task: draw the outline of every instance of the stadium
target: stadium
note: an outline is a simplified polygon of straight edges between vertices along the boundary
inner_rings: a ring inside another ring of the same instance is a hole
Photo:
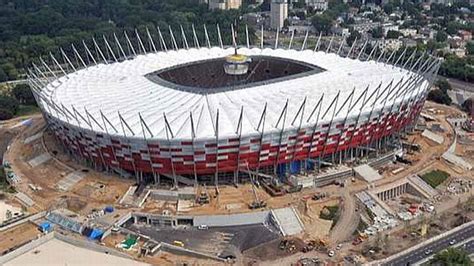
[[[147,30],[148,41],[143,42],[137,32],[135,44],[125,35],[128,49],[124,49],[116,37],[113,46],[105,37],[101,48],[94,38],[92,49],[84,41],[81,50],[72,45],[71,55],[62,50],[57,60],[51,53],[46,61],[41,58],[29,71],[29,82],[47,123],[59,142],[76,159],[98,169],[136,177],[138,181],[167,179],[171,182],[220,184],[242,182],[251,173],[283,177],[369,156],[373,150],[395,148],[401,132],[411,128],[417,119],[439,66],[439,59],[424,55],[416,57],[415,53],[386,53],[374,46],[370,51],[365,51],[366,44],[355,44],[350,47],[331,41],[323,43],[320,35],[314,48],[306,48],[307,34],[301,47],[291,49],[278,47],[278,34],[274,47],[258,46],[232,44],[212,46],[207,37],[206,44],[201,47],[194,31],[194,47],[190,47],[184,36],[182,49],[178,47],[175,37],[166,43],[160,32],[157,43]]]

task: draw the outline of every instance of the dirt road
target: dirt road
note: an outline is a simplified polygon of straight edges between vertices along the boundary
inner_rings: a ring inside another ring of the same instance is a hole
[[[341,203],[340,215],[336,225],[335,225],[331,231],[330,239],[332,244],[340,243],[346,241],[351,237],[353,232],[357,229],[360,217],[356,211],[356,205],[354,197],[350,193],[349,185],[347,186],[341,191],[342,205]]]

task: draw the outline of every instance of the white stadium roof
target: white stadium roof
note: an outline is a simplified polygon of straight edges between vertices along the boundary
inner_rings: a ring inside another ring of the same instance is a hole
[[[122,135],[122,124],[118,112],[132,130],[125,129],[125,134],[131,138],[133,131],[138,138],[143,136],[139,112],[155,138],[162,139],[167,138],[164,113],[175,139],[192,139],[192,129],[189,113],[192,113],[196,138],[213,138],[215,134],[215,125],[217,110],[219,110],[219,136],[235,136],[242,106],[243,108],[242,135],[255,134],[265,103],[268,103],[264,132],[281,129],[281,122],[276,129],[277,122],[287,101],[288,105],[285,128],[289,128],[305,98],[306,102],[302,126],[315,123],[315,115],[309,123],[306,120],[324,92],[321,116],[340,90],[338,109],[355,88],[354,101],[369,87],[368,96],[382,83],[382,89],[393,80],[393,84],[410,75],[410,71],[381,62],[363,61],[341,57],[333,53],[279,49],[240,48],[238,53],[246,55],[264,55],[297,60],[321,67],[327,71],[272,83],[205,95],[170,88],[151,81],[145,75],[158,70],[190,62],[227,56],[233,53],[233,48],[222,49],[215,47],[152,53],[138,56],[132,59],[121,62],[92,66],[64,76],[46,86],[41,93],[58,105],[62,105],[72,112],[73,108],[84,117],[88,117],[85,110],[102,125],[101,112],[120,133],[116,133],[108,126],[108,133]],[[76,125],[77,121],[52,111],[52,115]],[[346,116],[348,105],[334,119],[342,119]],[[423,85],[418,87],[413,96],[429,85],[425,80]],[[92,123],[93,131],[106,132],[96,124]],[[365,106],[368,113],[375,96]],[[359,101],[353,112],[358,112],[363,101]],[[331,119],[332,110],[320,123]],[[84,121],[79,121],[80,127],[89,128]],[[145,129],[146,137],[150,138],[151,134]]]

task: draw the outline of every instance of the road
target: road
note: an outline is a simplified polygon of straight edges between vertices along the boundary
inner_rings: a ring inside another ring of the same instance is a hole
[[[15,86],[21,84],[25,84],[29,81],[26,79],[21,79],[19,80],[15,80],[3,82],[0,83],[0,86],[5,85]]]
[[[431,256],[436,253],[449,247],[451,240],[455,240],[457,243],[462,242],[474,236],[474,225],[472,225],[460,230],[452,233],[438,240],[423,246],[408,253],[383,264],[384,265],[409,265],[423,260]],[[466,248],[470,251],[474,251],[474,246],[471,241],[466,244]],[[432,252],[426,252],[430,250]]]
[[[446,79],[453,88],[454,89],[459,90],[463,90],[471,92],[474,92],[474,84],[472,83],[467,82],[451,78],[442,77]]]
[[[353,233],[357,228],[359,222],[360,216],[355,212],[356,206],[355,199],[351,195],[349,190],[347,187],[342,191],[342,195],[343,202],[339,219],[334,227],[331,231],[331,243],[335,244],[340,243],[346,241],[351,237]]]

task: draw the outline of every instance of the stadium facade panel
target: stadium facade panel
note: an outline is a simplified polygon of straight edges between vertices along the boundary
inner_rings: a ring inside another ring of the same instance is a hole
[[[146,175],[187,176],[200,180],[201,176],[214,176],[217,184],[219,174],[231,174],[238,176],[239,171],[258,171],[265,168],[279,175],[313,169],[317,161],[337,154],[347,156],[347,152],[361,146],[368,146],[382,138],[396,134],[416,122],[439,66],[439,61],[435,58],[402,54],[390,64],[393,54],[384,62],[377,60],[363,60],[320,51],[279,49],[239,48],[238,53],[251,57],[275,59],[280,67],[262,67],[263,63],[250,64],[248,79],[254,83],[245,84],[245,79],[239,79],[237,83],[221,80],[214,85],[209,79],[226,79],[221,72],[216,77],[215,64],[234,52],[233,48],[212,47],[184,49],[140,54],[126,60],[106,61],[81,68],[77,66],[68,73],[58,63],[56,69],[61,69],[65,75],[57,77],[52,70],[47,83],[39,77],[49,71],[36,67],[29,75],[36,99],[48,124],[60,142],[76,157],[101,168],[125,170],[142,177]],[[296,64],[301,68],[315,67],[309,71],[297,70],[287,78],[277,71],[292,73],[291,64]],[[154,80],[156,73],[168,71],[166,83]],[[251,77],[252,72],[270,77]],[[215,65],[206,67],[207,60]],[[200,62],[198,69],[193,62]],[[184,90],[180,81],[186,85]]]

